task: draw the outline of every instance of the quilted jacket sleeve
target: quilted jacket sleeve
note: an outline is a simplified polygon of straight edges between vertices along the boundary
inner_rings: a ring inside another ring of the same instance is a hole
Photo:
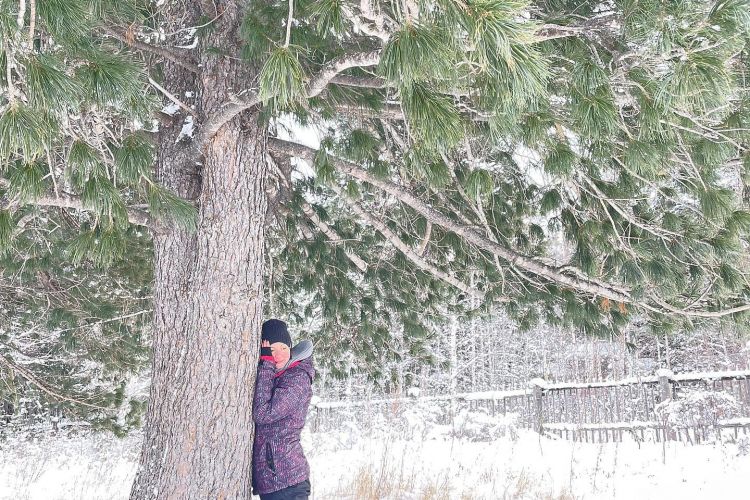
[[[275,373],[272,363],[264,361],[259,364],[253,404],[253,419],[256,424],[269,424],[283,419],[302,409],[306,400],[306,377],[303,373],[295,374],[289,374],[283,378],[274,390],[273,385],[273,380]]]

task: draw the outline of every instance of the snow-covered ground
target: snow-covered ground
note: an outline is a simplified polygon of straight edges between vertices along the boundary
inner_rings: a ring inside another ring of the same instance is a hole
[[[427,429],[417,437],[409,438],[381,431],[361,433],[343,427],[341,432],[307,433],[302,438],[311,463],[314,499],[560,499],[747,499],[747,474],[750,469],[750,443],[689,446],[677,443],[669,444],[664,452],[660,443],[611,443],[600,445],[553,440],[525,430],[511,431],[491,441],[480,442],[448,437],[448,433]],[[139,452],[140,434],[119,439],[106,434],[30,440],[12,439],[0,443],[0,498],[17,500],[98,499],[127,499]]]

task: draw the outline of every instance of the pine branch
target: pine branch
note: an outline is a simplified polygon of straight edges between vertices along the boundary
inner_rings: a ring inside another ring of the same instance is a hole
[[[81,211],[87,211],[80,197],[61,192],[59,196],[54,195],[42,196],[27,203],[38,206],[69,208]],[[141,226],[145,226],[157,231],[162,229],[160,225],[147,213],[136,209],[129,208],[127,211],[129,221],[133,224]],[[0,210],[4,210],[10,207],[12,202],[0,200]],[[0,177],[0,187],[5,189],[10,186],[10,182],[6,179]]]
[[[337,85],[362,88],[371,88],[375,89],[384,88],[388,85],[385,79],[378,77],[364,77],[344,75],[337,75],[330,80],[329,82]]]
[[[629,289],[613,284],[603,286],[592,281],[561,274],[558,270],[491,241],[473,227],[460,225],[449,217],[432,208],[420,199],[394,183],[379,179],[364,169],[350,162],[329,155],[329,159],[339,171],[379,188],[393,196],[422,215],[427,219],[455,233],[483,250],[493,253],[519,268],[564,286],[594,297],[601,296],[618,302],[633,303]],[[269,148],[312,161],[317,153],[314,149],[297,143],[270,138],[268,144]]]
[[[154,309],[145,309],[139,311],[105,319],[70,328],[57,330],[53,331],[57,334],[78,330],[84,328],[100,325],[123,320],[134,317],[152,313]]]
[[[302,210],[306,215],[321,232],[329,238],[330,242],[334,244],[343,240],[337,232],[318,216],[313,207],[308,202],[302,202]],[[293,188],[289,179],[283,172],[279,166],[276,159],[272,156],[268,154],[268,161],[275,172],[277,177],[287,190],[292,191]],[[347,257],[362,273],[366,272],[368,267],[367,263],[356,254],[345,248],[344,252]],[[308,239],[312,239],[312,235],[304,235]],[[287,156],[285,158],[289,159],[291,157]]]
[[[584,175],[582,178],[584,181],[593,191],[594,196],[601,201],[605,202],[609,205],[621,216],[630,223],[660,239],[671,238],[680,238],[681,234],[664,229],[645,224],[637,220],[634,216],[630,214],[615,201],[606,196],[596,185],[591,179]]]
[[[306,215],[321,232],[326,235],[331,243],[336,243],[342,241],[342,239],[337,232],[319,217],[312,206],[305,202],[302,206],[303,211]],[[345,254],[354,265],[363,273],[367,272],[368,265],[359,256],[348,250],[345,250]]]
[[[718,318],[750,310],[750,304],[745,304],[735,307],[727,309],[723,309],[718,311],[691,311],[675,307],[658,297],[657,295],[652,293],[648,296],[657,304],[668,311],[683,316],[709,318]]]
[[[6,49],[5,53],[6,57],[6,68],[4,68],[6,71],[6,80],[8,91],[8,102],[11,107],[15,105],[16,101],[16,93],[15,86],[13,80],[12,70],[14,61],[13,55],[13,51],[10,45],[6,43]]]
[[[106,27],[104,30],[108,35],[136,49],[155,54],[161,56],[194,73],[199,74],[201,69],[196,65],[188,61],[178,54],[163,47],[160,47],[143,42],[121,33],[113,27]]]
[[[357,67],[365,67],[377,65],[380,62],[381,50],[376,50],[371,52],[351,54],[335,59],[326,65],[309,83],[307,87],[307,97],[310,98],[318,95],[332,79],[345,70]]]
[[[431,236],[433,226],[431,222],[428,221],[424,236],[416,255],[423,256],[429,243]]]
[[[0,355],[0,363],[4,364],[9,370],[19,373],[25,379],[48,395],[58,400],[70,402],[79,405],[95,409],[110,411],[111,408],[104,407],[85,402],[68,396],[63,395],[49,388],[41,382],[30,372],[5,358],[5,356]]]
[[[291,28],[293,19],[294,5],[293,0],[288,0],[288,14],[286,30],[286,35],[284,45],[284,47],[288,47],[290,42],[291,32]]]
[[[317,96],[335,76],[341,72],[354,67],[361,67],[377,65],[380,58],[380,50],[370,52],[351,54],[334,60],[329,63],[314,77],[310,81],[306,87],[305,97],[310,98]],[[201,145],[212,138],[224,124],[231,120],[240,113],[259,104],[261,100],[259,95],[253,91],[249,97],[244,99],[238,96],[234,97],[230,102],[225,104],[222,110],[209,118],[204,127],[197,144]]]
[[[196,111],[191,108],[175,96],[160,85],[149,76],[148,79],[149,83],[163,94],[174,103],[178,105],[182,109],[194,116],[197,117]]]
[[[377,109],[369,107],[346,104],[335,104],[333,109],[342,114],[363,118],[369,118],[385,120],[405,121],[406,117],[400,104],[386,103]],[[460,113],[466,119],[477,122],[487,122],[490,117],[472,110],[465,110]]]
[[[353,163],[328,155],[329,159],[337,170],[381,189],[421,214],[429,221],[453,232],[462,237],[468,242],[509,262],[512,266],[591,296],[605,298],[618,302],[636,305],[659,314],[673,314],[690,317],[718,318],[750,310],[750,304],[745,304],[731,308],[717,311],[690,311],[674,307],[651,293],[648,298],[660,307],[655,307],[647,302],[634,300],[627,288],[588,277],[577,268],[574,276],[564,275],[560,270],[518,253],[488,239],[474,227],[459,224],[431,207],[402,187],[391,182],[379,179]],[[270,149],[313,161],[317,152],[313,149],[297,143],[271,138],[268,143]]]
[[[740,151],[748,151],[749,149],[725,134],[726,131],[722,130],[718,130],[703,124],[691,114],[677,110],[673,110],[675,114],[689,120],[705,132],[702,134],[696,131],[685,129],[695,134],[706,138],[712,142],[721,142],[716,139],[721,138],[730,143]]]
[[[614,12],[609,12],[586,20],[579,25],[567,25],[545,24],[536,32],[537,41],[541,41],[574,36],[590,36],[593,34],[607,34],[613,37],[621,28],[622,21],[620,13]]]
[[[487,236],[493,243],[499,244],[499,240],[492,231],[481,204],[480,200],[475,204],[468,195],[459,181],[456,176],[454,167],[445,154],[441,152],[440,154],[445,164],[450,166],[450,174],[455,186],[461,197],[471,209],[479,218]],[[511,264],[510,271],[514,273],[520,278],[522,287],[526,288],[525,281],[530,283],[538,289],[542,291],[543,285],[521,272]],[[500,262],[499,257],[496,253],[492,253],[493,263],[498,272],[503,276],[502,291],[505,287],[505,274],[504,269]],[[473,162],[474,158],[468,140],[465,140],[465,150],[470,161]],[[467,217],[461,214],[461,218],[468,226],[470,223]],[[602,283],[590,278],[586,278],[601,285]]]
[[[28,35],[28,40],[29,46],[33,48],[34,38],[35,34],[36,18],[36,0],[30,0],[29,5],[30,15],[30,19]]]
[[[491,229],[485,214],[481,203],[481,199],[478,198],[476,204],[470,198],[459,181],[456,176],[454,167],[442,151],[440,154],[443,160],[450,168],[451,177],[461,197],[472,210],[479,218],[485,230],[487,237],[495,243],[499,243],[498,239]],[[474,163],[474,157],[468,139],[465,139],[465,149],[470,163]],[[497,269],[501,271],[502,267],[497,254],[493,254],[494,262]]]
[[[19,10],[17,14],[17,25],[19,30],[22,30],[24,26],[24,22],[26,10],[26,1],[24,0],[20,0],[19,5]]]
[[[333,184],[329,186],[360,218],[373,227],[385,237],[387,241],[399,250],[417,267],[467,294],[484,301],[484,294],[480,291],[462,282],[454,277],[432,265],[400,239],[386,224],[372,216],[347,195],[337,186]]]
[[[361,106],[350,104],[335,104],[334,109],[340,114],[361,118],[369,118],[385,120],[404,121],[405,117],[401,106],[397,104],[386,103],[377,109],[365,106]]]

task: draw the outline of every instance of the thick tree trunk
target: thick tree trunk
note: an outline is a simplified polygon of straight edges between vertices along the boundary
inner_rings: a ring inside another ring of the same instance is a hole
[[[265,132],[254,115],[237,118],[226,125],[204,146],[203,155],[198,157],[191,146],[175,140],[182,124],[161,132],[158,170],[160,181],[179,195],[199,202],[198,229],[194,234],[178,230],[155,236],[155,265],[152,382],[141,458],[130,499],[250,498],[252,428],[251,405],[257,361],[263,294],[264,228],[267,205],[264,183]],[[167,14],[175,24],[196,23],[200,15],[217,19],[205,45],[226,50],[225,56],[216,54],[221,51],[202,51],[200,77],[175,64],[166,64],[165,81],[172,93],[181,96],[194,91],[199,116],[209,116],[252,80],[251,68],[234,58],[239,44],[235,35],[242,13],[236,2],[216,2],[175,4]],[[218,18],[213,5],[222,10]]]

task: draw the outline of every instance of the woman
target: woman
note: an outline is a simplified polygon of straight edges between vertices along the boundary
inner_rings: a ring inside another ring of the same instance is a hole
[[[272,319],[262,323],[262,344],[253,405],[253,418],[256,426],[253,447],[253,492],[260,495],[261,500],[307,500],[310,494],[309,467],[300,443],[300,434],[304,424],[312,394],[311,383],[315,373],[312,360],[312,344],[308,341],[303,341],[292,349],[292,342],[285,322]]]

